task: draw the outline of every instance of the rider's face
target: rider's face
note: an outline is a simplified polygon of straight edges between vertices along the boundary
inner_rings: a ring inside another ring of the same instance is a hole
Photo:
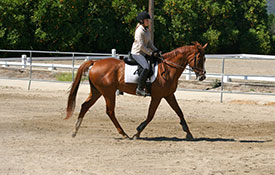
[[[149,19],[144,19],[144,25],[145,27],[149,26],[149,21],[150,23]]]

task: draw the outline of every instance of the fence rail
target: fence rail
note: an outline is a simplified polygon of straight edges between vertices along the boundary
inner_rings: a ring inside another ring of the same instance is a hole
[[[46,54],[58,54],[67,55],[71,55],[72,65],[71,67],[72,71],[72,81],[74,78],[74,71],[77,66],[75,66],[76,55],[85,55],[86,57],[89,56],[108,56],[117,57],[116,50],[114,49],[112,49],[111,54],[105,53],[91,53],[73,52],[69,52],[51,51],[45,51],[27,50],[6,50],[0,49],[0,52],[13,53],[29,53],[29,57],[28,58],[25,54],[21,56],[22,62],[21,64],[22,68],[25,68],[28,61],[28,65],[30,69],[29,80],[28,90],[30,89],[31,85],[32,78],[33,58],[33,53]],[[3,64],[2,65],[5,66],[9,66],[7,62],[7,61]],[[56,68],[51,65],[51,68],[49,69],[54,69]],[[65,67],[67,67],[66,65]],[[1,65],[1,62],[0,64]]]
[[[50,70],[54,70],[58,68],[68,69],[72,69],[72,79],[74,79],[74,75],[75,69],[79,68],[80,65],[75,65],[75,60],[96,59],[103,59],[109,57],[113,57],[117,58],[121,56],[125,56],[125,54],[117,54],[114,48],[111,53],[92,53],[70,52],[48,51],[21,50],[1,50],[0,48],[0,52],[4,52],[21,53],[25,53],[21,57],[13,58],[0,58],[0,63],[3,67],[16,66],[22,66],[22,68],[29,67],[30,71],[29,78],[29,84],[28,89],[30,89],[32,78],[32,67],[45,67]],[[207,77],[217,78],[221,78],[221,90],[217,91],[186,89],[178,88],[178,90],[191,91],[198,91],[219,93],[221,94],[220,99],[221,103],[223,100],[223,94],[226,93],[244,94],[263,95],[275,95],[275,93],[261,93],[233,92],[224,90],[224,84],[232,80],[232,79],[251,80],[264,81],[275,82],[275,76],[265,75],[243,75],[225,74],[225,60],[229,59],[230,60],[234,59],[241,60],[270,60],[275,61],[275,56],[269,55],[263,55],[241,54],[207,54],[206,57],[208,59],[222,59],[221,73],[207,73]],[[38,63],[33,63],[33,61],[54,61],[68,60],[73,62],[69,65],[59,64],[54,64],[44,63],[46,64]],[[42,54],[52,54],[69,55],[71,56],[53,57],[35,57],[31,56],[35,53]],[[188,69],[187,69],[182,73],[186,76],[186,80],[190,80],[195,74]],[[22,62],[14,62],[20,60]],[[26,52],[29,56],[27,58]]]

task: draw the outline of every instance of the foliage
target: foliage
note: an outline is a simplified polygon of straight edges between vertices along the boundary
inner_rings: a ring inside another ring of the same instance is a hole
[[[272,49],[272,53],[275,53],[275,16],[274,14],[270,14],[268,20],[268,27],[271,37],[271,43]]]
[[[31,1],[27,0],[1,0],[0,5],[0,47],[4,49],[19,49],[17,48],[24,49],[32,49],[33,44],[33,38],[34,30],[33,32],[34,27],[30,22],[32,10],[34,9],[34,4],[36,4]]]
[[[127,53],[131,48],[134,33],[137,22],[136,17],[138,12],[147,10],[148,4],[148,0],[83,0],[79,1],[73,0],[0,0],[0,49],[25,49],[48,50],[71,51],[100,52],[110,52],[112,48],[116,48],[119,53]],[[183,45],[189,44],[193,41],[198,41],[201,43],[209,43],[206,53],[254,53],[275,54],[274,16],[268,15],[266,9],[266,0],[226,0],[222,1],[214,0],[159,0],[155,2],[155,45],[163,51],[166,52]]]
[[[217,88],[221,86],[221,81],[217,79],[216,79],[212,81],[211,84],[211,88],[214,88],[212,89]]]

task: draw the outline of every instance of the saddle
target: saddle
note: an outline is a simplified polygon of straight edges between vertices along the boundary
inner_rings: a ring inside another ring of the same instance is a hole
[[[136,66],[137,64],[138,68],[134,73],[134,74],[138,74],[140,77],[140,74],[143,68],[140,66],[132,56],[132,55],[129,51],[128,56],[124,57],[124,59],[123,59],[126,64],[134,66],[134,65]],[[147,61],[150,66],[149,67],[149,73],[147,78],[151,77],[153,75],[154,71],[153,72],[154,65],[156,65],[158,61],[156,61],[158,60],[154,58],[149,56],[145,56],[145,57]]]
[[[129,51],[128,56],[124,57],[123,59],[126,64],[131,65],[139,65],[136,61],[132,56],[131,51],[130,53]]]
[[[140,66],[132,56],[130,52],[129,52],[127,56],[123,58],[123,60],[125,63],[125,82],[128,83],[137,83],[138,79],[143,68]],[[146,89],[150,92],[152,82],[154,81],[157,76],[158,64],[158,60],[150,57],[148,56],[145,57],[148,62],[149,66],[149,72],[146,83]]]

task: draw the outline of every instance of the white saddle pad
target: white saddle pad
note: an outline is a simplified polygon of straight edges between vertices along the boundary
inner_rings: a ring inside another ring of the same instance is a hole
[[[139,68],[138,67],[137,65],[132,66],[132,65],[125,64],[125,70],[124,75],[125,79],[125,83],[138,83],[138,79],[139,77],[137,73],[135,74],[134,75],[135,71]],[[157,64],[154,66],[153,75],[146,81],[149,82],[153,83],[157,76],[158,70],[158,64]]]

